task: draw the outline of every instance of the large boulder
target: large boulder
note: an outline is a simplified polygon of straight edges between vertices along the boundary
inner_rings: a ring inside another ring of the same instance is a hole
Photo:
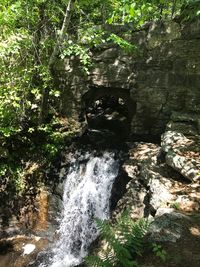
[[[161,142],[162,150],[166,153],[165,160],[166,158],[166,163],[177,171],[187,179],[191,181],[200,180],[200,153],[199,155],[200,150],[198,144],[193,140],[186,137],[182,134],[174,131],[166,131],[162,136],[162,144]]]

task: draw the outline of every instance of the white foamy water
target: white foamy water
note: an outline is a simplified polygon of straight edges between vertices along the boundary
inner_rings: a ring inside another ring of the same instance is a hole
[[[83,259],[87,254],[88,247],[97,238],[98,234],[94,220],[95,218],[108,219],[110,215],[110,199],[113,182],[118,173],[118,163],[114,158],[114,153],[105,152],[101,157],[93,156],[91,154],[87,154],[84,159],[88,160],[87,163],[80,163],[80,160],[74,160],[68,175],[67,175],[64,187],[63,202],[63,210],[60,223],[60,226],[58,230],[58,241],[54,244],[53,255],[47,267],[72,267],[81,263]],[[47,266],[42,264],[40,267]]]

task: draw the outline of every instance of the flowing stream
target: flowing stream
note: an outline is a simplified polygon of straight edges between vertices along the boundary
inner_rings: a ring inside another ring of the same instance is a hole
[[[95,240],[98,235],[98,231],[95,224],[95,218],[108,219],[110,215],[110,201],[112,186],[115,179],[118,173],[119,164],[118,160],[114,159],[114,153],[109,152],[105,152],[100,156],[96,156],[90,153],[87,153],[77,159],[72,160],[70,169],[65,179],[63,198],[63,209],[60,221],[60,225],[58,231],[58,240],[54,245],[52,256],[48,265],[41,264],[40,267],[71,267],[76,266],[82,262],[83,258],[87,255],[87,251],[92,242]]]

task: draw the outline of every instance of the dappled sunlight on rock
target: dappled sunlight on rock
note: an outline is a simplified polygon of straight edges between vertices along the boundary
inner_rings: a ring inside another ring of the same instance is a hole
[[[199,176],[200,168],[200,149],[198,144],[195,145],[195,141],[192,139],[186,138],[183,134],[175,132],[176,131],[166,131],[162,136],[162,143],[161,143],[163,151],[166,153],[166,160],[167,164],[178,171],[187,179],[191,181],[196,181],[200,180],[200,174]]]

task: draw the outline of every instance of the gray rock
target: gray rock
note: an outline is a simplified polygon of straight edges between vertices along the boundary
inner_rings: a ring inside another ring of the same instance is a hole
[[[149,240],[152,242],[175,242],[179,239],[180,239],[183,232],[183,221],[189,222],[190,218],[189,217],[183,214],[176,212],[173,211],[173,209],[166,209],[162,211],[158,210],[158,215],[156,215],[155,219],[151,225],[148,232],[149,232]]]
[[[194,159],[192,159],[184,154],[184,150],[187,151],[187,146],[191,144],[193,141],[185,137],[183,134],[172,131],[166,131],[162,136],[162,143],[161,141],[162,150],[166,153],[165,160],[166,158],[166,163],[181,174],[187,179],[191,181],[194,181],[200,179],[199,175],[200,163],[198,162]]]
[[[171,151],[166,154],[166,163],[173,168],[179,172],[186,178],[191,181],[199,179],[199,170],[200,164],[199,164],[194,160],[192,160],[183,156],[181,156],[172,151]]]
[[[165,186],[163,182],[162,184],[162,180],[158,179],[151,179],[148,185],[149,185],[150,191],[150,199],[149,203],[153,208],[155,210],[159,209],[163,204],[165,207],[166,203],[171,203],[169,202],[173,199],[173,195],[169,192],[169,190],[166,185]]]
[[[183,145],[191,141],[182,134],[182,133],[171,131],[166,131],[161,137],[161,146],[163,151],[167,153],[168,151],[172,150],[172,148],[175,144],[179,146]],[[177,147],[173,148],[176,149],[176,148]]]

